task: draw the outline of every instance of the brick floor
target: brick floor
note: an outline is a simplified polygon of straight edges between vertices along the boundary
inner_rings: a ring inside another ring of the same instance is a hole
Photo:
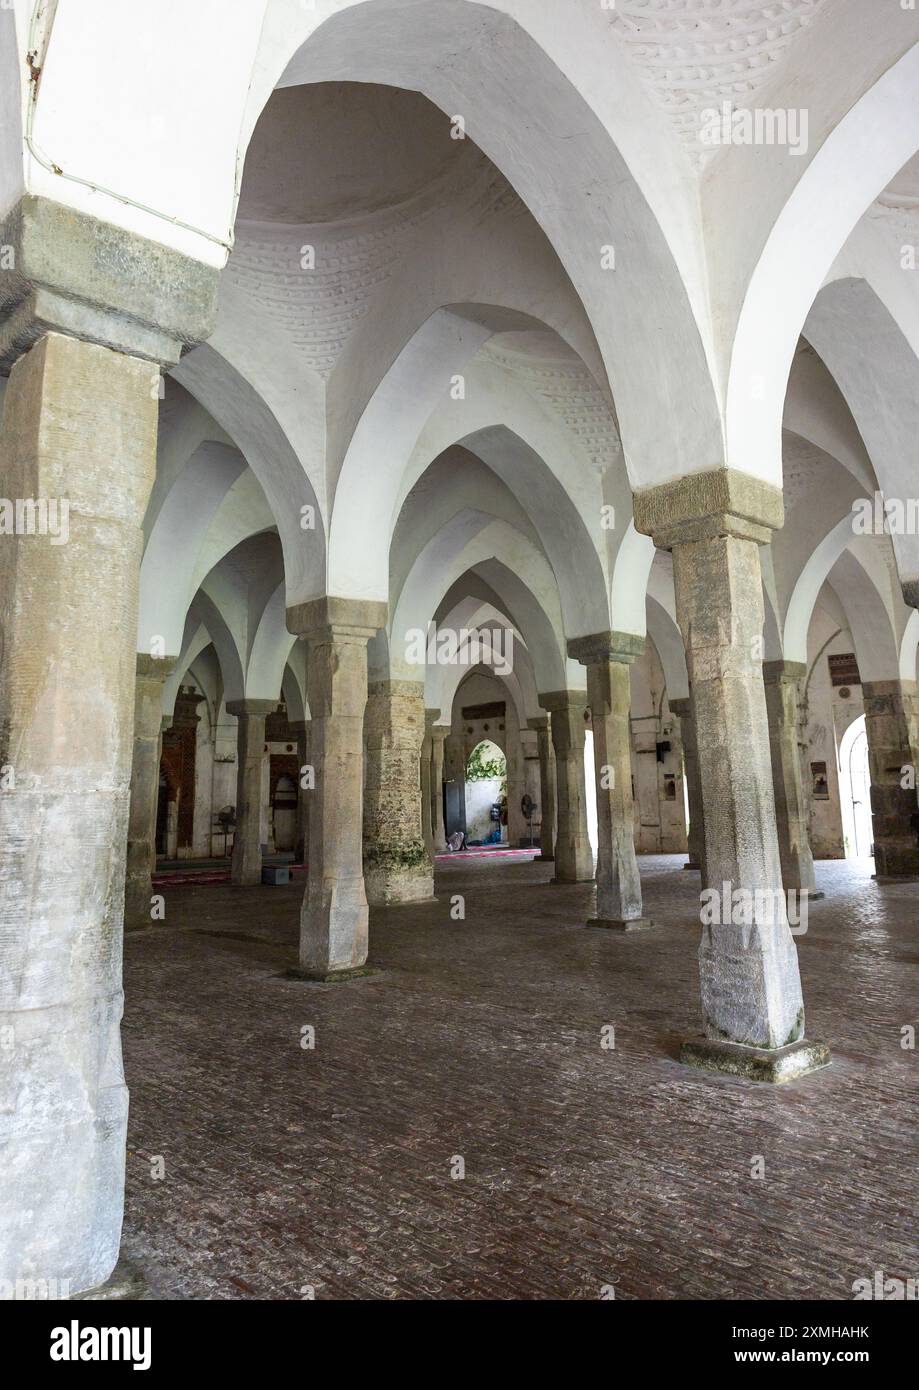
[[[164,1297],[298,1299],[312,1286],[317,1298],[594,1298],[611,1282],[618,1298],[851,1298],[852,1280],[879,1271],[905,1278],[919,1274],[914,1228],[916,1052],[901,1049],[901,1026],[916,1021],[919,884],[877,885],[864,865],[820,863],[817,876],[828,897],[811,906],[808,935],[798,939],[810,1036],[828,1039],[834,1051],[832,1069],[780,1088],[695,1074],[674,1060],[679,1037],[698,1031],[696,876],[681,871],[682,859],[655,857],[640,860],[654,931],[626,937],[585,930],[591,887],[550,887],[551,865],[477,859],[437,866],[438,904],[375,912],[371,922],[371,960],[383,973],[348,985],[314,986],[283,977],[295,957],[301,887],[236,889],[228,885],[167,888],[167,922],[126,940],[125,1066],[132,1096],[124,1248]],[[466,921],[450,918],[450,895],[465,895]],[[299,1046],[305,1024],[317,1030],[314,1051]],[[165,1179],[151,1179],[151,1155],[165,1160]],[[600,1046],[606,1024],[615,1025],[615,1051]],[[765,1157],[765,1179],[750,1176],[756,1154]],[[450,1177],[456,1155],[465,1159],[465,1179]]]

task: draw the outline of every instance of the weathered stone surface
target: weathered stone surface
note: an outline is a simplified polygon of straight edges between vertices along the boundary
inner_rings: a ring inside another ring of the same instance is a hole
[[[252,886],[262,882],[261,822],[262,768],[264,756],[266,719],[277,707],[277,701],[246,699],[227,703],[227,712],[237,717],[238,729],[236,822],[231,863],[231,879],[239,886]]]
[[[563,691],[539,694],[539,704],[551,712],[551,728],[556,767],[557,813],[557,829],[555,845],[555,878],[558,883],[592,880],[594,876],[593,855],[587,832],[586,795],[584,768],[586,695],[582,692]]]
[[[310,806],[310,847],[307,888],[301,915],[300,965],[305,974],[324,980],[337,971],[361,968],[367,959],[369,915],[362,864],[363,728],[368,686],[366,645],[376,629],[365,621],[378,616],[385,624],[386,606],[328,597],[288,610],[288,628],[307,639],[307,697],[311,715],[312,764],[317,778]]]
[[[383,681],[370,684],[364,722],[366,761],[363,819],[363,861],[367,901],[372,905],[431,899],[433,895],[432,867],[422,836],[422,789],[419,776],[422,747],[425,737],[424,683]]]
[[[778,840],[784,887],[787,892],[806,893],[810,898],[816,895],[813,859],[808,837],[807,814],[801,765],[798,706],[800,682],[807,674],[804,664],[784,661],[764,662],[763,671],[769,729]]]
[[[556,785],[555,766],[548,717],[529,719],[528,727],[536,731],[539,760],[540,795],[540,862],[554,862],[556,808]]]
[[[706,886],[705,862],[704,811],[700,776],[699,771],[696,731],[691,696],[683,699],[669,699],[670,710],[679,719],[683,756],[684,775],[686,779],[689,808],[688,843],[688,862],[683,868],[700,871],[702,887]]]
[[[420,812],[422,841],[429,873],[433,875],[434,858],[435,854],[433,806],[433,730],[435,722],[440,716],[440,710],[424,710],[424,724],[419,754]]]
[[[875,681],[862,684],[871,782],[871,802],[876,874],[885,877],[919,877],[919,803],[915,786],[915,771],[919,766],[919,733],[917,729],[917,693],[915,681]],[[914,769],[913,788],[902,786],[904,769]]]
[[[8,215],[0,230],[0,243],[13,248],[14,269],[0,273],[0,371],[8,371],[19,355],[50,331],[56,331],[164,365],[176,364],[184,349],[208,338],[215,324],[218,271],[168,248],[46,198],[27,195]]]
[[[831,1064],[830,1052],[827,1044],[803,1039],[780,1049],[760,1049],[701,1038],[685,1040],[681,1045],[680,1060],[689,1066],[755,1081],[778,1083],[794,1080]]]
[[[708,539],[728,535],[768,543],[773,531],[784,524],[784,505],[782,489],[732,468],[719,468],[685,476],[666,484],[636,491],[633,497],[634,523],[637,531],[652,536],[658,546],[669,549],[676,542]]]
[[[629,664],[644,646],[644,640],[629,634],[607,633],[568,642],[568,656],[586,662],[595,767],[598,831],[596,915],[590,925],[606,923],[616,929],[631,921],[643,921],[641,886],[635,851],[632,788]]]
[[[299,776],[297,780],[298,793],[297,808],[297,830],[295,850],[295,861],[300,864],[308,863],[309,843],[309,816],[311,789],[304,785],[302,769],[311,765],[311,720],[302,721],[290,721],[290,728],[297,738]]]
[[[72,1301],[158,1301],[158,1295],[151,1286],[142,1270],[138,1269],[127,1261],[120,1259],[109,1278],[102,1284],[84,1292],[72,1295]]]
[[[138,575],[142,544],[141,524],[155,473],[157,410],[149,363],[50,333],[14,366],[6,392],[0,444],[4,489],[12,498],[69,498],[69,540],[59,545],[40,535],[7,535],[0,540],[0,610],[4,616],[0,678],[0,764],[13,768],[16,784],[0,793],[0,1029],[12,1042],[0,1049],[0,1279],[36,1277],[70,1281],[73,1293],[100,1284],[116,1265],[121,1221],[127,1096],[121,1065],[121,959],[135,680]]]
[[[684,637],[695,718],[704,811],[706,882],[720,898],[707,906],[714,920],[704,924],[699,956],[704,1030],[708,1038],[764,1048],[780,1048],[804,1037],[804,1013],[796,953],[787,918],[777,840],[767,717],[759,648],[764,618],[758,543],[730,534],[673,545],[677,616]],[[749,922],[737,917],[724,895],[740,891],[748,903]]]
[[[156,859],[155,839],[163,724],[162,707],[164,682],[175,668],[178,657],[153,658],[139,652],[136,662],[134,733],[125,884],[125,930],[138,929],[151,925],[152,876]]]
[[[435,853],[442,852],[446,846],[446,837],[444,815],[444,800],[443,791],[445,754],[444,749],[446,737],[449,731],[447,726],[435,724],[431,731],[431,783],[432,805],[432,834]]]

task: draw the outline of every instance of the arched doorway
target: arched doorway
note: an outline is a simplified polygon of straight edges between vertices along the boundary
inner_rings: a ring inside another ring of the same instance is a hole
[[[840,797],[846,858],[869,858],[873,852],[873,837],[870,796],[870,776],[868,762],[868,748],[865,718],[863,714],[848,727],[840,743],[838,756]]]
[[[477,744],[467,759],[465,777],[466,823],[467,844],[506,844],[508,840],[507,825],[507,762],[504,752],[492,741],[486,739]]]

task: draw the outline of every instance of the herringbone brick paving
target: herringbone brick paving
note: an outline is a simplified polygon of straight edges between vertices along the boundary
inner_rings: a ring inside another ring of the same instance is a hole
[[[619,1298],[851,1298],[852,1281],[878,1270],[903,1278],[919,1274],[914,1218],[916,1052],[901,1048],[902,1025],[916,1023],[919,884],[879,885],[869,879],[870,864],[820,863],[817,876],[828,897],[811,906],[808,933],[798,939],[810,1035],[830,1041],[832,1069],[779,1088],[692,1073],[674,1060],[680,1036],[698,1031],[698,876],[681,871],[682,858],[648,857],[640,861],[653,931],[624,937],[586,929],[593,889],[549,886],[552,865],[477,859],[437,866],[438,903],[373,913],[370,958],[382,974],[348,984],[313,986],[283,976],[295,959],[301,887],[238,889],[227,885],[167,888],[167,921],[126,939],[125,1060],[131,1103],[124,1249],[165,1297],[235,1299],[366,1298],[596,1299],[607,1283]],[[453,894],[465,896],[466,920],[450,919]],[[300,1047],[305,1025],[315,1028],[315,1049]],[[600,1045],[607,1024],[615,1027],[615,1050]],[[156,1155],[166,1163],[163,1181],[149,1175]],[[757,1154],[765,1159],[765,1178],[750,1176]],[[457,1156],[465,1161],[465,1178],[451,1177]]]

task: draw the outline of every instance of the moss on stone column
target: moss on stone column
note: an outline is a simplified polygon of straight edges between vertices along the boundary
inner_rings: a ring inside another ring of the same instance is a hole
[[[367,761],[364,794],[363,831],[363,860],[366,891],[370,905],[431,900],[433,896],[433,878],[422,835],[422,791],[420,779],[420,757],[425,735],[424,683],[383,681],[370,684],[364,724]]]

